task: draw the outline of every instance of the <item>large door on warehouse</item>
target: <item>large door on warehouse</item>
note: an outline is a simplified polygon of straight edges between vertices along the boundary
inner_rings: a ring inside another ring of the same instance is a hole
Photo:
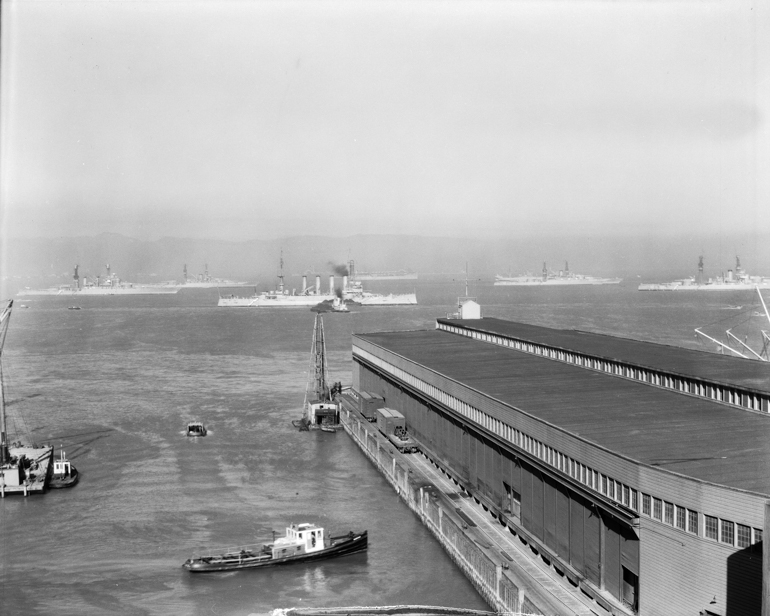
[[[563,561],[570,565],[598,588],[604,588],[619,599],[632,605],[638,592],[639,550],[638,539],[630,527],[608,514],[600,515],[600,510],[589,500],[555,478],[542,473],[526,463],[520,465],[521,520],[523,527]],[[605,539],[603,552],[600,536],[603,531]]]

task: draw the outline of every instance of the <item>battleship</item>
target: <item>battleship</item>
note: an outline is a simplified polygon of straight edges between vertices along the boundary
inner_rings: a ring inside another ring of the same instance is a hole
[[[246,282],[234,281],[226,279],[213,278],[209,275],[208,268],[208,264],[205,264],[203,274],[199,274],[195,277],[189,276],[186,263],[183,267],[183,278],[180,288],[209,288],[226,287],[243,286],[249,284]]]
[[[705,291],[735,291],[759,289],[770,289],[770,277],[749,275],[741,266],[740,259],[737,255],[735,271],[731,269],[724,273],[713,278],[704,278],[704,258],[700,255],[698,263],[698,275],[663,283],[643,283],[639,285],[638,290],[643,291],[678,291],[682,290]]]
[[[315,285],[308,287],[306,275],[302,277],[302,289],[298,292],[294,290],[290,291],[285,287],[283,269],[283,260],[281,257],[280,266],[279,283],[277,289],[260,293],[256,291],[252,296],[240,297],[233,294],[226,296],[219,296],[218,307],[313,307],[323,302],[333,302],[335,298],[334,285],[334,276],[330,277],[328,293],[324,293],[321,287],[321,276],[317,274]]]
[[[107,273],[105,277],[98,276],[91,278],[79,276],[79,265],[75,266],[72,284],[61,285],[44,289],[34,289],[26,288],[19,291],[18,296],[74,295],[83,296],[157,294],[170,294],[177,293],[181,287],[174,282],[153,284],[139,284],[127,282],[120,279],[111,269],[108,263],[106,267]]]
[[[543,269],[541,275],[534,275],[530,273],[526,273],[518,276],[508,276],[496,275],[494,285],[497,286],[539,286],[600,285],[619,284],[622,279],[618,278],[603,278],[578,274],[569,271],[569,267],[568,262],[565,262],[565,268],[556,272],[547,268],[546,262],[543,265]]]
[[[397,271],[369,272],[357,272],[356,276],[358,280],[378,281],[399,280],[418,280],[418,273],[405,270],[399,270]]]
[[[302,286],[300,291],[287,289],[284,281],[283,266],[283,259],[281,256],[280,263],[279,283],[277,289],[260,293],[255,290],[254,294],[248,297],[240,297],[233,294],[219,297],[218,307],[315,307],[323,303],[333,304],[338,294],[335,288],[335,274],[330,274],[329,279],[328,291],[322,290],[320,274],[315,276],[315,285],[308,286],[307,275],[302,275]],[[344,274],[342,278],[341,295],[345,303],[364,306],[394,306],[417,305],[416,293],[398,294],[379,294],[364,290],[362,283]],[[350,273],[350,268],[344,268],[346,272]]]

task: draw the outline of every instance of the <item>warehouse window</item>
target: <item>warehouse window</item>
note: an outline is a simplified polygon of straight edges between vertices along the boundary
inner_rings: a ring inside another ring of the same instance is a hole
[[[686,531],[686,512],[685,508],[677,506],[676,509],[676,527]]]
[[[674,522],[674,505],[668,502],[664,502],[664,522],[673,526]]]
[[[642,514],[650,516],[651,514],[651,499],[650,495],[642,493]]]
[[[630,505],[633,510],[638,511],[638,494],[636,490],[631,489],[631,505]]]
[[[653,518],[658,520],[662,520],[662,500],[655,498],[653,498]]]
[[[733,522],[725,520],[721,520],[721,525],[720,541],[730,545],[734,545],[734,526]]]
[[[629,505],[630,497],[630,490],[628,486],[624,485],[623,486],[623,490],[622,495],[623,493],[622,503],[627,506]]]
[[[698,514],[696,511],[688,510],[688,531],[694,534],[699,534],[698,523]]]
[[[607,478],[604,474],[601,477],[601,491],[603,494],[607,494]]]
[[[754,528],[754,544],[762,542],[763,538],[763,531],[760,529]]]
[[[704,515],[704,527],[705,537],[710,539],[717,540],[718,538],[718,522],[717,518],[712,516]]]
[[[750,546],[751,542],[751,528],[745,525],[737,524],[737,544],[739,548],[744,548]]]

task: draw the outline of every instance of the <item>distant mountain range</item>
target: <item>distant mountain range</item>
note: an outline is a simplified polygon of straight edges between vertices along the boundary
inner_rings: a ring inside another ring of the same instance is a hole
[[[733,266],[736,253],[749,273],[770,275],[770,235],[732,238],[698,237],[555,237],[496,239],[472,239],[421,236],[359,235],[344,237],[301,236],[275,240],[230,241],[165,237],[155,241],[142,241],[114,233],[106,233],[96,236],[5,240],[0,251],[0,297],[7,297],[24,286],[39,287],[70,282],[75,265],[79,265],[81,276],[105,275],[107,263],[123,279],[134,282],[181,280],[185,263],[191,277],[203,273],[206,264],[212,277],[272,284],[278,271],[280,253],[283,249],[284,271],[288,277],[308,273],[328,274],[337,265],[353,259],[358,269],[367,271],[406,270],[459,277],[468,263],[470,279],[492,279],[496,273],[540,272],[544,260],[554,270],[562,269],[567,259],[571,271],[589,275],[665,280],[696,273],[698,255],[704,255],[708,275],[714,275]]]

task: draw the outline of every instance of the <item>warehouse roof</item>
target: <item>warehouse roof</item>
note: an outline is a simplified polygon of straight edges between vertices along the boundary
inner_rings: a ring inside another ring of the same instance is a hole
[[[699,398],[590,370],[581,367],[439,331],[423,331],[361,334],[355,336],[401,356],[579,437],[634,460],[714,483],[770,495],[770,417]],[[668,347],[657,350],[657,357],[663,357]]]
[[[770,393],[770,363],[643,341],[575,330],[556,329],[493,318],[485,318],[480,320],[438,319],[439,322],[487,333],[510,337],[567,351],[574,352],[601,359],[620,362],[633,367],[652,369],[672,375],[696,379],[755,392]]]

